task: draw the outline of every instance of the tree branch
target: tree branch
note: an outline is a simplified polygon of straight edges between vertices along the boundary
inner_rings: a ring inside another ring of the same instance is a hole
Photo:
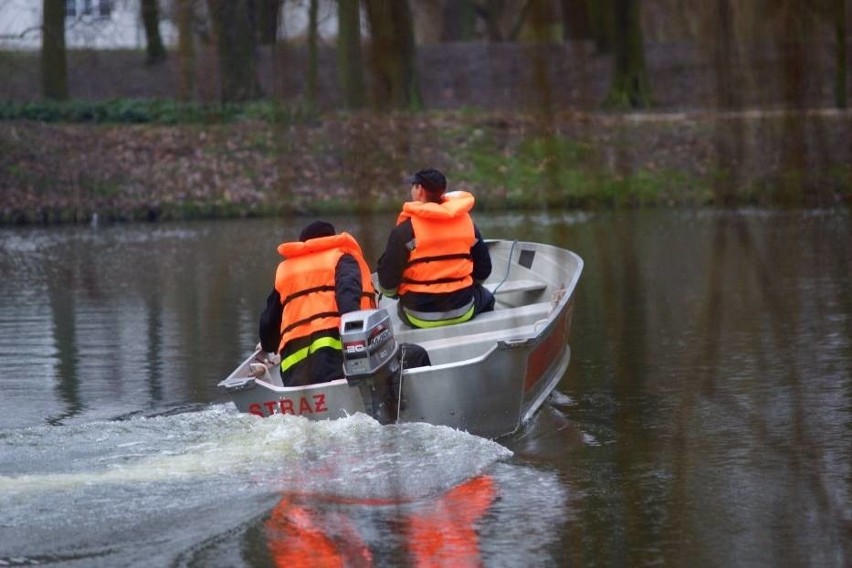
[[[41,31],[43,26],[39,25],[40,26],[33,26],[25,29],[18,34],[0,34],[0,40],[11,40],[24,39],[26,35],[32,32]]]

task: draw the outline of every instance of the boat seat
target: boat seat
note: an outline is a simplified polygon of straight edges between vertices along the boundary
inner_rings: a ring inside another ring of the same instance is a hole
[[[514,308],[497,310],[480,314],[470,321],[455,325],[424,330],[412,330],[408,328],[396,329],[395,334],[399,341],[415,342],[428,351],[433,365],[475,357],[483,354],[494,345],[496,341],[516,337],[525,337],[533,335],[552,310],[552,306],[548,301]],[[507,326],[507,320],[512,324]]]
[[[481,314],[471,321],[455,325],[453,331],[465,331],[461,334],[445,336],[432,335],[419,337],[417,343],[428,352],[433,365],[441,365],[481,356],[494,346],[495,342],[515,338],[531,337],[540,331],[540,327],[546,320],[551,308],[549,301],[522,307]],[[510,330],[500,325],[500,321],[510,317],[514,322]]]
[[[501,285],[498,283],[486,283],[485,286],[490,292],[497,294],[502,294],[516,292],[539,292],[545,290],[548,285],[544,282],[533,280],[514,280],[512,281],[507,281]]]

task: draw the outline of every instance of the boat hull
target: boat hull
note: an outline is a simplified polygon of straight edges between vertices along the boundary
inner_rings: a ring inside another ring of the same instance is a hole
[[[400,422],[424,422],[448,426],[486,437],[494,438],[514,432],[538,409],[565,373],[569,363],[571,352],[567,337],[572,305],[537,337],[496,342],[491,350],[481,356],[457,365],[436,368],[426,367],[403,372],[401,391],[406,405],[399,418]]]

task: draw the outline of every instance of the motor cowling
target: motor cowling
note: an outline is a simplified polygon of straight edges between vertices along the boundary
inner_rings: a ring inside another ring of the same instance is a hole
[[[341,316],[340,335],[343,347],[344,371],[346,378],[355,381],[387,371],[398,372],[399,369],[386,369],[397,361],[399,347],[393,334],[390,316],[385,309],[372,309],[350,312]]]
[[[339,329],[343,350],[343,372],[350,386],[360,388],[368,412],[381,423],[394,422],[397,417],[399,398],[398,388],[401,365],[399,345],[394,337],[390,315],[384,308],[348,312],[342,316]]]

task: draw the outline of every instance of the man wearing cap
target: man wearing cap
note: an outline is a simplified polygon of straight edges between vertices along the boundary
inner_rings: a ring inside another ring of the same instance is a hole
[[[491,274],[491,261],[489,251],[469,213],[474,204],[473,194],[462,191],[446,192],[446,178],[439,170],[429,168],[419,171],[405,180],[411,185],[411,201],[404,203],[396,225],[390,233],[385,251],[378,262],[377,273],[382,293],[390,297],[399,297],[399,313],[402,320],[412,327],[424,328],[448,325],[468,321],[476,315],[494,309],[494,296],[480,284]]]
[[[280,371],[284,386],[298,386],[325,382],[343,377],[342,345],[339,333],[340,315],[356,310],[375,308],[375,294],[368,265],[356,240],[346,232],[336,234],[334,226],[324,221],[316,221],[303,228],[298,242],[284,242],[276,249],[284,258],[277,267],[274,288],[268,297],[266,307],[260,317],[259,330],[261,348],[266,352],[281,354]]]

